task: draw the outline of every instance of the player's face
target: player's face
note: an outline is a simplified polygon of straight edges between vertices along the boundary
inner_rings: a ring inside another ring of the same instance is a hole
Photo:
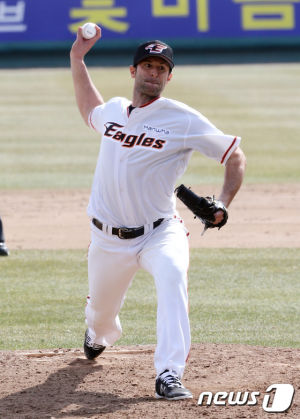
[[[163,90],[167,82],[171,79],[172,75],[170,72],[170,68],[167,62],[160,58],[153,57],[149,57],[138,64],[137,67],[131,67],[130,69],[132,78],[135,78],[135,83],[134,88],[136,93],[147,97],[152,98],[159,96]]]

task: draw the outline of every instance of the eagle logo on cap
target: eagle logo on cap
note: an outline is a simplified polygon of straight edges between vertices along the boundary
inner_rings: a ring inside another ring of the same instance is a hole
[[[167,49],[167,46],[159,43],[154,43],[145,47],[145,50],[149,50],[149,52],[154,53],[160,54],[163,50]]]

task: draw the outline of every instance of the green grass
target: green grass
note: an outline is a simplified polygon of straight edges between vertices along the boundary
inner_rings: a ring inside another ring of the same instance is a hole
[[[299,305],[300,289],[299,283],[300,249],[213,249],[196,249],[191,251],[191,261],[189,275],[190,316],[193,342],[240,343],[254,345],[300,347],[299,331],[300,309]],[[19,251],[12,252],[10,258],[0,258],[0,274],[1,286],[0,303],[1,311],[0,350],[66,347],[78,347],[82,345],[82,337],[85,329],[84,318],[85,298],[88,292],[87,285],[87,273],[86,252],[81,250],[63,251]],[[123,327],[123,336],[117,344],[139,344],[156,343],[156,296],[152,278],[145,271],[139,271],[129,290],[120,316]]]
[[[298,138],[300,127],[300,88],[299,84],[300,64],[287,64],[232,65],[206,66],[176,66],[174,76],[164,95],[184,102],[199,110],[221,129],[225,132],[243,137],[242,147],[247,154],[248,162],[246,182],[298,182],[300,175],[299,157],[300,145]],[[49,188],[89,188],[91,183],[99,147],[99,136],[85,126],[76,108],[70,71],[66,69],[39,69],[23,70],[0,70],[0,110],[1,114],[0,155],[1,176],[0,181],[0,189]],[[91,75],[106,100],[113,96],[126,96],[130,98],[133,84],[127,68],[91,68]],[[195,152],[183,180],[188,184],[211,183],[220,183],[223,173],[223,167]]]
[[[299,270],[300,249],[194,249],[191,253],[189,281],[190,314],[193,342],[243,343],[257,345],[299,347]],[[245,183],[269,183],[300,182],[299,154],[300,64],[246,65],[192,66],[177,66],[172,81],[166,89],[165,96],[182,101],[199,110],[225,132],[243,137],[242,147],[247,156],[248,165]],[[5,189],[90,188],[99,148],[99,136],[84,125],[75,104],[71,75],[68,69],[0,70],[0,102],[1,122],[0,145],[0,192]],[[17,349],[71,347],[81,346],[85,327],[84,318],[85,297],[88,293],[86,251],[56,251],[14,250],[8,258],[0,258],[0,349]],[[152,277],[140,270],[129,290],[121,315],[124,333],[118,344],[155,343],[156,313],[156,298]],[[106,100],[116,95],[131,97],[133,83],[126,68],[91,68],[91,75]],[[194,152],[187,172],[181,181],[191,185],[222,182],[223,167]]]
[[[86,251],[39,251],[31,250],[29,251],[13,251],[8,258],[0,258],[0,269],[1,289],[0,304],[1,308],[0,315],[1,322],[0,337],[0,345],[2,349],[62,347],[71,347],[77,341],[80,331],[84,330],[83,313],[88,292],[87,287],[87,274]]]

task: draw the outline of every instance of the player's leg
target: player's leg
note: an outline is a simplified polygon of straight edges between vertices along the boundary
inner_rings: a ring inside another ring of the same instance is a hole
[[[167,370],[173,370],[177,372],[179,378],[181,378],[185,367],[185,363],[190,349],[190,331],[188,311],[187,273],[189,262],[189,246],[185,228],[180,221],[174,220],[166,221],[154,231],[150,239],[140,254],[140,263],[142,267],[152,274],[155,280],[157,295],[157,346],[155,354],[155,366],[158,375]]]
[[[86,308],[86,321],[88,328],[88,334],[91,344],[96,344],[105,346],[112,345],[116,340],[120,338],[122,331],[118,314],[122,305],[127,290],[134,275],[138,268],[136,257],[130,255],[128,251],[121,252],[107,251],[100,248],[98,242],[92,240],[89,250],[88,259],[89,293]]]

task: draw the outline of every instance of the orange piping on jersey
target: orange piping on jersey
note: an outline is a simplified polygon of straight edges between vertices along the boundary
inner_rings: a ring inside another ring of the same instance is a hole
[[[228,153],[235,143],[237,139],[237,137],[235,137],[229,148],[227,150],[223,156],[221,161],[221,165],[223,163]]]
[[[139,107],[141,108],[145,107],[149,105],[160,98],[160,96],[157,97],[142,105]]]
[[[94,109],[90,112],[89,116],[89,120],[90,124],[95,131],[96,131],[96,129],[93,124],[91,119],[93,111],[94,111]]]
[[[145,107],[149,105],[160,98],[160,96],[157,97],[144,104],[139,107],[140,108],[141,108]],[[127,114],[128,118],[130,116],[129,107],[128,105],[127,110]]]

